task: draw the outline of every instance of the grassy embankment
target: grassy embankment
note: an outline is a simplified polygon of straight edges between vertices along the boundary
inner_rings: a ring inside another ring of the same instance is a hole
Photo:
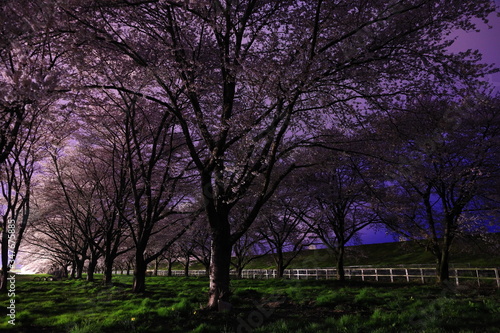
[[[390,267],[398,265],[419,264],[435,264],[435,257],[430,253],[414,242],[401,242],[399,243],[388,243],[352,246],[347,248],[345,263],[346,266],[365,265],[383,266]],[[474,267],[500,267],[500,256],[483,251],[487,247],[483,244],[471,244],[465,245],[461,243],[457,243],[451,248],[450,264],[465,267],[469,266]],[[335,259],[331,251],[324,249],[316,250],[305,250],[296,257],[292,262],[289,268],[316,268],[335,267]],[[252,269],[272,269],[276,267],[271,255],[264,256],[253,261],[245,268]],[[204,269],[202,265],[194,262],[189,269]],[[175,264],[174,269],[184,269],[180,264]],[[500,243],[500,233],[495,236]]]
[[[18,276],[16,283],[16,325],[12,326],[7,323],[6,307],[2,306],[0,328],[1,332],[180,332],[249,332],[250,327],[255,333],[264,332],[420,332],[497,332],[500,325],[500,292],[492,288],[488,289],[441,287],[431,285],[397,284],[374,284],[355,282],[341,284],[336,281],[294,280],[236,280],[231,284],[234,291],[231,301],[235,307],[232,312],[224,314],[209,313],[199,309],[207,300],[208,280],[204,278],[148,277],[147,282],[148,291],[142,295],[129,293],[132,281],[130,276],[115,277],[113,286],[105,288],[102,284],[82,281],[54,281],[34,282],[32,276]],[[8,304],[7,295],[0,295],[1,304]]]
[[[248,332],[250,327],[255,332],[461,332],[497,332],[500,325],[500,292],[492,288],[479,290],[474,286],[457,288],[450,286],[445,288],[432,285],[395,284],[348,282],[342,285],[336,281],[274,280],[263,281],[249,280],[233,280],[232,285],[234,292],[231,301],[235,307],[231,313],[220,315],[200,310],[207,300],[208,282],[206,278],[179,278],[147,277],[147,292],[143,294],[130,294],[132,276],[115,276],[113,286],[104,287],[100,282],[91,283],[83,281],[33,281],[34,276],[17,276],[15,301],[16,309],[15,327],[8,323],[7,306],[10,300],[6,294],[0,295],[0,331],[11,332],[233,332]],[[433,264],[433,257],[412,243],[389,243],[350,247],[345,265],[363,265],[392,266],[402,264]],[[486,266],[500,266],[500,258],[477,251],[459,252],[460,247],[453,250],[451,262],[459,265]],[[291,266],[295,268],[333,267],[333,257],[326,249],[302,252]],[[274,268],[273,262],[269,256],[252,262],[249,268]]]

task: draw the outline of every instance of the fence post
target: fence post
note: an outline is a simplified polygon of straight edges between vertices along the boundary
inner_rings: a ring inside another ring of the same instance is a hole
[[[375,275],[377,283],[379,280],[378,274],[378,270],[379,269],[375,268]]]
[[[362,277],[362,281],[365,281],[364,276],[364,269],[362,268],[360,268]]]
[[[458,271],[457,269],[453,270],[455,271],[455,275],[456,285],[459,286],[459,280]]]
[[[476,269],[476,273],[478,285],[480,288],[480,282],[479,273],[479,269]]]
[[[405,269],[406,279],[408,283],[409,281],[409,276],[408,269]]]
[[[495,275],[497,286],[498,287],[500,288],[500,279],[499,275],[498,268],[494,268]]]
[[[390,271],[390,275],[391,283],[395,282],[394,281],[393,276],[393,269],[391,268],[388,270]]]
[[[425,284],[425,280],[423,270],[421,267],[420,270],[422,284]]]

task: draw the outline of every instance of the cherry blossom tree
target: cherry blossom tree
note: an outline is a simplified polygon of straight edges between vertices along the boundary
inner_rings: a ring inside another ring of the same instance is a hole
[[[0,288],[5,288],[6,276],[8,270],[7,259],[8,246],[7,221],[13,221],[18,224],[11,235],[17,238],[12,252],[14,260],[18,251],[29,219],[32,179],[35,167],[40,158],[38,149],[48,121],[53,120],[55,124],[65,116],[63,111],[59,117],[52,114],[54,101],[57,96],[55,89],[60,80],[60,65],[64,61],[66,52],[60,49],[60,39],[55,36],[50,37],[49,29],[44,29],[41,21],[54,16],[47,6],[38,7],[34,2],[21,0],[22,1],[2,1],[0,6],[0,167],[5,173],[1,175],[2,194],[6,202],[2,209],[2,271],[3,283]]]
[[[305,213],[296,208],[296,202],[284,193],[279,193],[280,197],[270,201],[268,209],[264,208],[258,222],[258,228],[260,235],[269,249],[277,267],[277,273],[276,278],[282,278],[285,270],[304,248],[312,244],[311,229],[304,221],[303,215]]]
[[[344,264],[345,247],[351,241],[356,240],[361,230],[372,224],[379,222],[376,206],[378,204],[372,191],[369,176],[371,172],[367,159],[357,155],[348,155],[344,153],[334,153],[322,150],[327,157],[323,158],[323,162],[309,170],[303,185],[310,199],[310,214],[305,214],[304,222],[311,227],[312,231],[336,256],[337,279],[341,281],[345,281]]]
[[[208,274],[210,265],[211,249],[210,231],[205,226],[205,221],[201,219],[198,219],[178,242],[178,247],[183,255],[184,259],[185,273],[186,277],[188,274],[190,259],[192,258],[204,266]]]
[[[477,95],[467,99],[457,100],[421,97],[406,105],[402,111],[391,114],[390,121],[386,120],[378,129],[384,131],[387,144],[384,146],[385,158],[394,162],[391,166],[384,165],[386,179],[380,197],[385,207],[381,215],[389,227],[402,237],[419,242],[433,253],[437,262],[437,278],[440,283],[449,279],[449,250],[455,239],[462,234],[471,234],[484,232],[491,223],[498,225],[488,212],[498,211],[498,184],[500,173],[499,165],[500,113],[499,98]]]
[[[39,198],[37,201],[43,208],[35,221],[33,221],[30,231],[25,240],[39,251],[36,252],[42,253],[53,261],[63,266],[65,270],[67,265],[71,266],[71,278],[81,279],[83,276],[85,261],[89,259],[88,246],[88,242],[85,236],[81,234],[80,229],[72,214],[66,209],[64,201],[57,198],[53,201]],[[50,195],[45,198],[50,198]]]
[[[299,163],[291,155],[295,147],[310,139],[316,129],[330,123],[334,126],[341,126],[337,119],[362,119],[366,114],[362,107],[378,108],[389,105],[397,96],[418,95],[423,91],[445,93],[450,92],[450,86],[465,87],[491,69],[477,64],[480,56],[474,53],[452,54],[448,52],[449,41],[444,38],[454,29],[474,29],[472,18],[484,19],[495,7],[491,1],[436,0],[350,1],[245,0],[239,1],[119,1],[99,2],[89,0],[78,2],[66,1],[59,10],[67,15],[65,31],[79,47],[77,58],[82,67],[81,85],[127,93],[156,105],[155,109],[174,118],[198,175],[199,192],[202,196],[212,240],[210,276],[209,308],[217,309],[219,301],[227,301],[230,295],[229,274],[232,245],[247,231],[281,182]],[[92,69],[118,60],[126,75],[146,80],[141,87],[119,79],[116,70],[105,77],[92,75]],[[232,210],[237,210],[243,197],[253,203],[245,207],[246,215],[236,227],[230,224]],[[278,162],[288,167],[275,169]]]
[[[21,128],[18,133],[14,144],[9,155],[0,167],[0,186],[1,190],[0,203],[1,204],[0,211],[2,215],[2,226],[1,230],[2,238],[2,265],[3,269],[2,280],[2,287],[6,285],[7,272],[14,263],[18,255],[24,234],[29,225],[32,202],[32,198],[33,188],[35,184],[34,175],[39,167],[39,163],[43,157],[40,144],[42,125],[42,121],[33,119],[29,119],[31,125],[27,128]],[[32,117],[38,118],[36,114]]]
[[[234,267],[236,271],[237,278],[242,278],[242,272],[245,267],[253,261],[257,259],[265,256],[269,254],[270,250],[269,248],[266,249],[262,235],[258,231],[258,225],[254,224],[243,236],[238,239],[233,246],[233,254],[231,263]]]
[[[133,246],[129,240],[130,234],[125,220],[133,215],[133,211],[129,205],[132,194],[128,172],[126,156],[126,144],[122,130],[123,126],[113,121],[114,117],[121,119],[118,112],[113,113],[105,101],[100,100],[100,110],[96,106],[96,102],[80,112],[79,118],[82,123],[76,134],[76,138],[79,143],[79,154],[85,158],[85,178],[95,185],[94,194],[95,203],[98,207],[99,214],[96,222],[101,233],[102,242],[94,243],[102,254],[104,263],[104,283],[111,284],[114,261],[117,257],[131,250]],[[100,118],[100,122],[95,121],[96,117]]]
[[[187,229],[190,223],[185,217],[189,215],[190,200],[183,191],[182,186],[189,183],[190,179],[187,169],[189,162],[185,160],[184,145],[175,127],[176,123],[169,113],[157,108],[156,104],[146,103],[137,99],[135,95],[122,94],[120,102],[116,105],[121,111],[119,119],[123,121],[121,129],[124,140],[125,167],[131,192],[130,197],[128,201],[120,214],[129,228],[130,236],[134,243],[135,255],[135,264],[133,292],[141,292],[145,290],[145,275],[148,264],[161,256]],[[164,236],[163,245],[156,251],[147,253],[151,237],[160,233]]]

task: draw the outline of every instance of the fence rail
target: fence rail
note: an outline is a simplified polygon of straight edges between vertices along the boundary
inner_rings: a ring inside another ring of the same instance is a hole
[[[352,280],[390,282],[417,282],[426,283],[435,281],[436,277],[436,269],[427,267],[365,267],[353,266],[345,268],[345,278]],[[496,284],[500,289],[500,283],[499,268],[457,268],[450,269],[450,280],[453,280],[457,286],[466,282],[470,282],[475,283],[479,286],[487,284]],[[288,269],[284,271],[284,277],[291,279],[336,279],[337,270],[333,268],[324,268],[322,269]],[[242,271],[242,278],[253,279],[267,279],[276,278],[278,272],[274,269],[247,269]],[[206,276],[207,272],[204,270],[189,270],[189,276]],[[182,270],[172,270],[172,276],[184,276],[185,272]],[[166,276],[167,271],[159,270],[157,275]],[[236,271],[231,271],[231,276],[236,277]],[[117,270],[115,274],[121,274]]]

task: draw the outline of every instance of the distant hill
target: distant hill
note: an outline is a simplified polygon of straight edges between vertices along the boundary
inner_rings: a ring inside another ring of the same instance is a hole
[[[345,263],[346,266],[366,265],[381,266],[410,265],[413,264],[435,264],[435,260],[434,256],[416,243],[411,241],[405,242],[398,242],[351,246],[347,248]],[[498,251],[498,244],[500,244],[500,233],[490,235],[491,238],[496,240],[497,249],[495,250],[478,240],[459,241],[455,242],[451,250],[450,260],[451,266],[500,267],[500,254]],[[294,260],[289,268],[322,268],[335,266],[335,259],[331,251],[324,249],[317,249],[315,250],[304,250]],[[272,256],[268,255],[251,262],[246,268],[249,269],[271,269],[276,268]],[[200,264],[194,263],[190,269],[204,269]],[[182,269],[179,265],[173,269]]]

